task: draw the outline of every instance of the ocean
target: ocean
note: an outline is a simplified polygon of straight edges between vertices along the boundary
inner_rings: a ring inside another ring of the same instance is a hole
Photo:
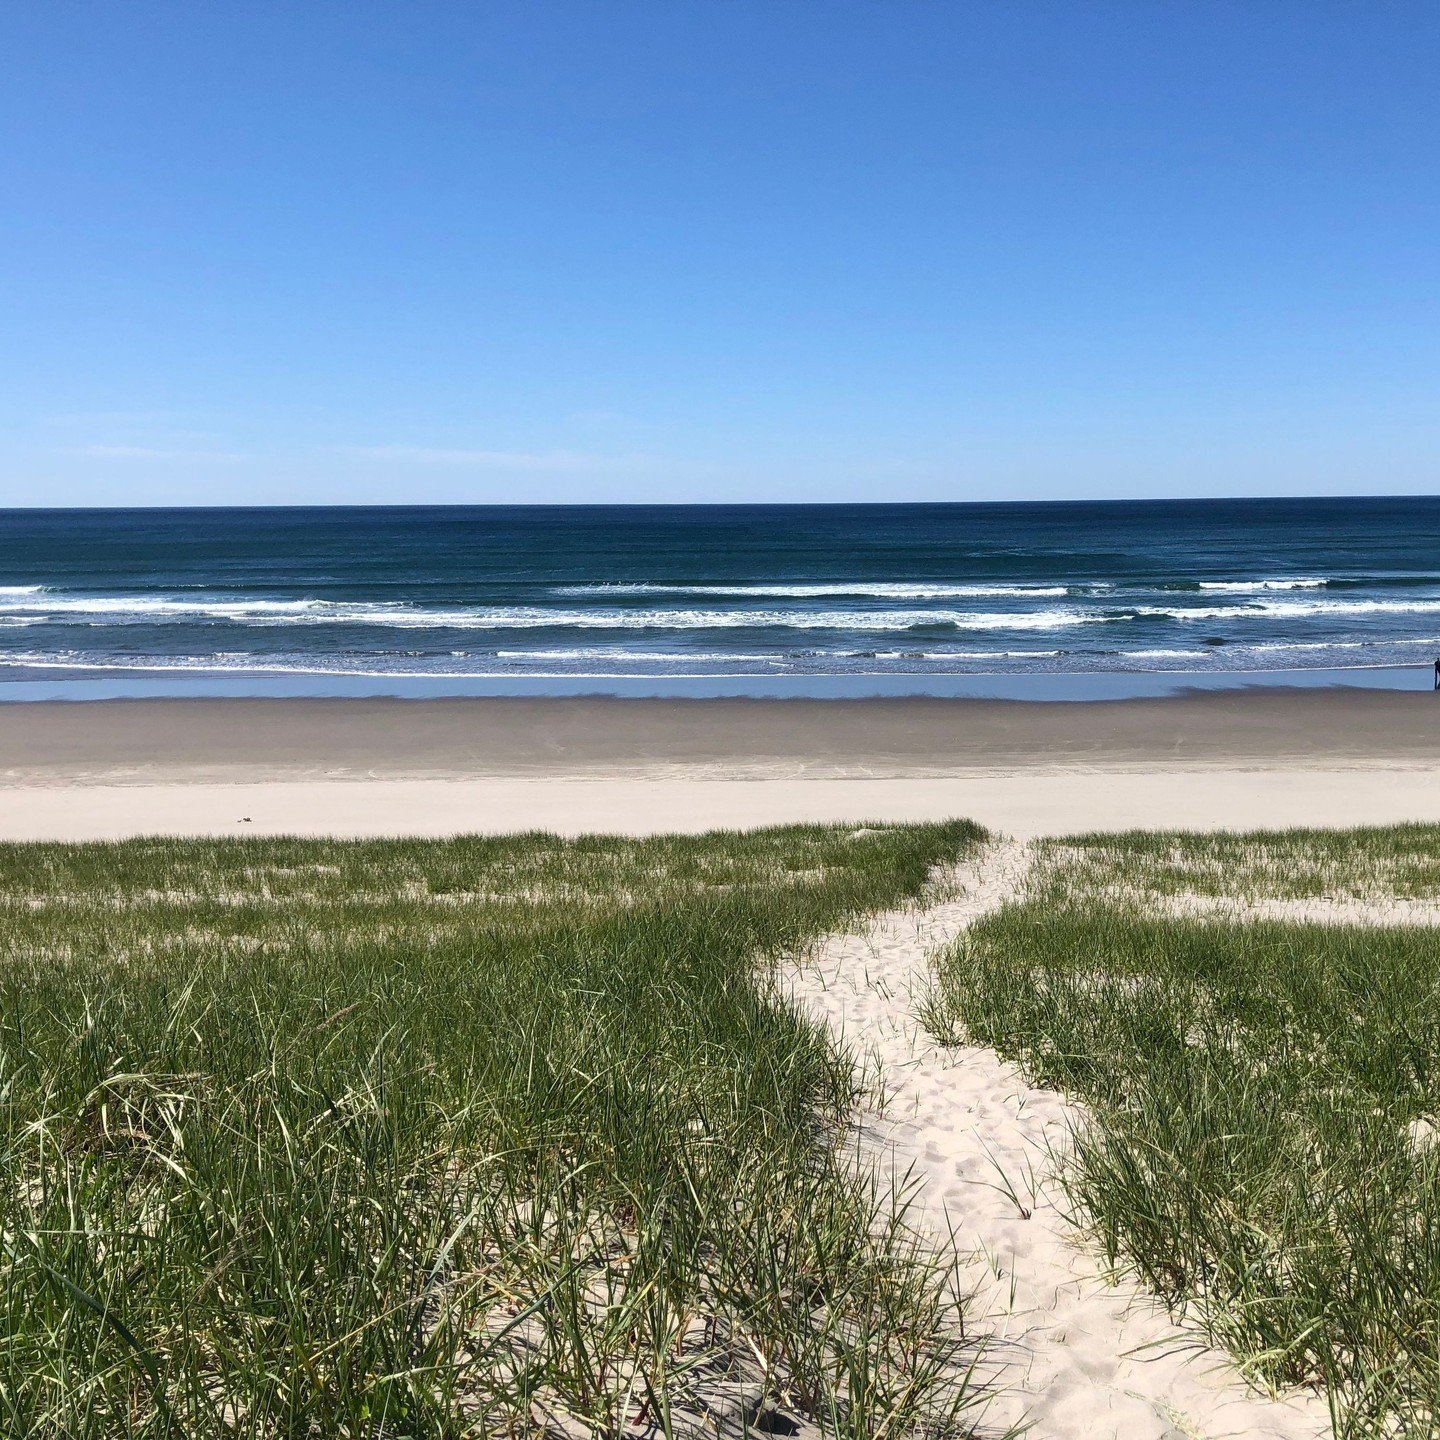
[[[670,507],[442,507],[0,511],[0,680],[106,676],[641,677],[928,676],[1119,672],[1243,673],[1426,665],[1440,652],[1440,498],[1105,503]]]

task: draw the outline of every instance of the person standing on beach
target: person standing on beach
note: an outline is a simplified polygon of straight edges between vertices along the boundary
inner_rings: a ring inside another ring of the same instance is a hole
[[[1440,692],[1440,658],[1437,658],[1434,663],[1434,689]]]

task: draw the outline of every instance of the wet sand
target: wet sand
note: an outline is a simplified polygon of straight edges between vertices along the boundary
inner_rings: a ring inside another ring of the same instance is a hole
[[[35,703],[0,705],[0,778],[13,782],[187,778],[227,779],[651,773],[681,770],[688,774],[933,775],[965,769],[1102,766],[1144,768],[1226,765],[1431,764],[1440,753],[1440,695],[1333,689],[1317,691],[1261,691],[1098,702],[1044,702],[966,699],[771,700],[541,699],[181,699]]]
[[[461,699],[455,700],[158,700],[0,705],[0,838],[97,838],[142,833],[437,833],[534,828],[639,832],[826,819],[916,819],[965,814],[1011,834],[1030,835],[1088,828],[1376,823],[1440,818],[1440,695],[1335,689],[1230,693],[1086,703],[932,699],[814,700]]]

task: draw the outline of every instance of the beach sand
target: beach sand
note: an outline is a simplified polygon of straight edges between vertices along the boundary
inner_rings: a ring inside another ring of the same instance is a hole
[[[542,699],[378,700],[157,700],[0,705],[0,838],[111,838],[146,833],[448,834],[463,831],[652,832],[828,820],[914,820],[966,816],[1020,838],[1095,828],[1334,825],[1440,819],[1440,698],[1428,694],[1335,689],[1201,694],[1167,699],[1074,703],[915,699],[847,701]]]

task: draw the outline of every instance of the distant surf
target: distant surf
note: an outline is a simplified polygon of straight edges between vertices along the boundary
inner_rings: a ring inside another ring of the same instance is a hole
[[[878,675],[1178,670],[1217,671],[1429,663],[1440,646],[1440,501],[1425,499],[1026,505],[396,509],[0,512],[0,673],[119,671],[446,676]]]

